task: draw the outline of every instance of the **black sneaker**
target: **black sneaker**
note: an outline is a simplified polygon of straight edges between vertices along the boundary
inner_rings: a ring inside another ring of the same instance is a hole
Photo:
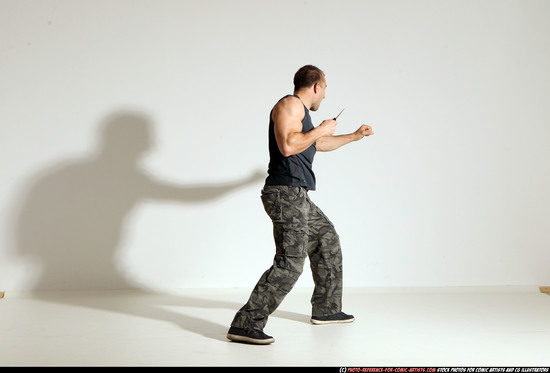
[[[355,319],[353,315],[348,315],[342,312],[341,312],[328,316],[312,316],[310,320],[312,324],[318,325],[331,324],[346,323],[350,323],[354,321]]]
[[[261,331],[257,330],[250,330],[250,331],[240,328],[235,327],[231,327],[228,332],[227,337],[230,341],[265,345],[273,343],[275,341],[273,337],[267,335]]]

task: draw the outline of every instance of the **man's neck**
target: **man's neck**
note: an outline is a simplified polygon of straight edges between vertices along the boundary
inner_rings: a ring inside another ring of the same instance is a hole
[[[307,91],[299,90],[301,91],[296,91],[295,90],[294,95],[299,97],[299,98],[307,109],[308,108],[309,111],[312,105],[312,99]]]

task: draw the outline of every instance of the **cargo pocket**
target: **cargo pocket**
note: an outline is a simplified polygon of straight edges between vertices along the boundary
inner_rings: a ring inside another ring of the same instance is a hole
[[[274,232],[276,244],[276,255],[274,260],[277,266],[278,267],[288,271],[291,274],[297,278],[302,273],[304,264],[307,257],[307,245],[308,237],[307,230],[296,227],[291,227],[280,224],[276,224],[274,227]]]

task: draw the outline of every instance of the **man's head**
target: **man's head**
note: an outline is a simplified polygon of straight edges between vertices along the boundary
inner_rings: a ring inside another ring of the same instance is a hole
[[[301,93],[303,94],[307,92],[307,94],[311,100],[311,105],[310,110],[315,111],[319,108],[321,101],[325,98],[326,80],[323,71],[316,67],[311,65],[306,65],[299,69],[294,76],[294,92],[302,98]]]

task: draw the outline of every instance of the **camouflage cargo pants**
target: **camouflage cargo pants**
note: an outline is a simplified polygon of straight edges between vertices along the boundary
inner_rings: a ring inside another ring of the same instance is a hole
[[[238,328],[264,330],[268,317],[280,304],[284,298],[292,289],[302,272],[306,258],[309,257],[310,264],[315,286],[311,300],[313,316],[327,316],[341,311],[342,289],[342,258],[339,237],[333,225],[320,209],[309,198],[306,189],[299,187],[277,186],[266,186],[262,191],[262,201],[265,209],[272,221],[276,252],[272,266],[263,274],[253,290],[247,303],[237,312],[231,325]]]

